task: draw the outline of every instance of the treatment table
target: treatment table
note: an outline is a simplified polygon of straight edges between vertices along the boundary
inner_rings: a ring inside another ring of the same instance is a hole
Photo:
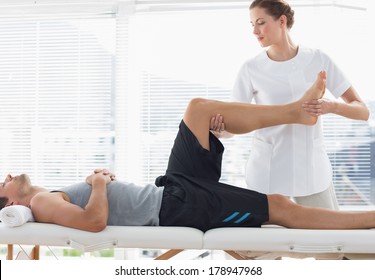
[[[32,222],[28,222],[21,226],[15,227],[8,227],[0,222],[0,244],[7,244],[7,259],[13,259],[13,244],[33,245],[33,249],[28,258],[32,259],[40,259],[39,252],[40,246],[58,246],[75,248],[83,252],[96,251],[109,248],[130,248],[169,249],[155,259],[169,259],[184,250],[223,250],[235,259],[280,259],[284,257],[314,257],[320,259],[337,259],[337,256],[353,259],[375,259],[375,229],[363,230],[321,230],[289,229],[277,226],[267,226],[260,228],[217,228],[203,232],[195,228],[181,227],[141,226],[107,226],[105,230],[95,233],[65,227],[57,225]]]

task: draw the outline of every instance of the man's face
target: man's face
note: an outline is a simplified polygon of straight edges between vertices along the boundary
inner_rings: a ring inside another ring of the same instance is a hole
[[[29,176],[25,174],[22,174],[18,176],[14,176],[14,178],[12,175],[8,174],[5,179],[3,183],[0,183],[0,197],[4,197],[8,199],[7,203],[4,205],[6,206],[22,204],[22,200],[28,192],[31,186]]]

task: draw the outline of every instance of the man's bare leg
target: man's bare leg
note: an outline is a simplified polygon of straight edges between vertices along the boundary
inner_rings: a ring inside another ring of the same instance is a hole
[[[293,202],[288,198],[284,196],[276,194],[268,195],[269,213],[269,219],[268,224],[274,224],[290,228],[313,229],[360,229],[375,228],[375,211],[363,212],[352,212],[338,211],[327,209],[302,206]]]
[[[223,116],[225,123],[225,127],[228,132],[235,134],[240,134],[247,133],[260,128],[268,127],[283,124],[297,124],[312,125],[316,123],[317,117],[311,116],[301,108],[304,101],[321,98],[325,90],[326,73],[323,71],[319,73],[315,82],[300,100],[284,105],[262,105],[228,102],[222,102],[198,98],[191,100],[185,112],[184,119],[185,123],[197,138],[200,143],[205,149],[209,150],[209,130],[211,118],[219,114]]]

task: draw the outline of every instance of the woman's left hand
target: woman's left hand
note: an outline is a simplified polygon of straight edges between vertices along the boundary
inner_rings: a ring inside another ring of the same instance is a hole
[[[220,138],[225,130],[224,119],[223,121],[223,116],[219,114],[217,114],[217,115],[211,118],[210,123],[210,131],[218,138]]]
[[[315,116],[319,116],[325,114],[334,112],[333,111],[333,107],[334,107],[336,102],[325,98],[322,99],[312,100],[307,101],[302,104],[303,109],[308,113],[311,115]]]

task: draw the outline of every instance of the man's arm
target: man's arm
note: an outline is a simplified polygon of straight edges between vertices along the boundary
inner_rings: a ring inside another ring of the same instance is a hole
[[[91,183],[92,187],[92,191],[88,203],[84,209],[70,203],[68,198],[64,193],[58,192],[51,193],[45,192],[37,194],[31,201],[31,207],[34,217],[37,222],[52,223],[87,231],[98,232],[104,229],[107,225],[108,213],[107,185],[111,180],[109,175],[105,175],[102,173],[97,173],[88,177],[88,183]]]

